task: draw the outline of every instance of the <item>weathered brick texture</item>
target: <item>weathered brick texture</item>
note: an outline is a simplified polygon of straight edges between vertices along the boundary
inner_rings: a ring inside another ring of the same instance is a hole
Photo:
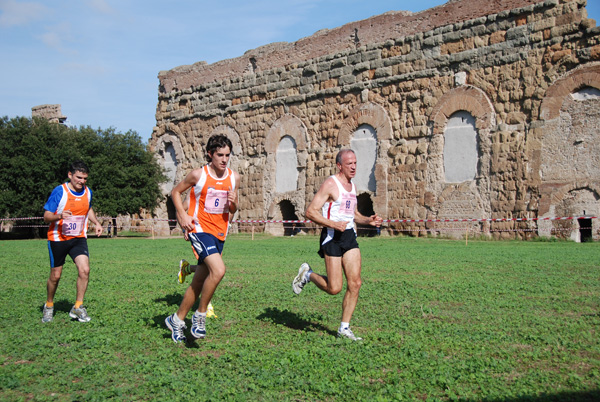
[[[243,56],[209,65],[203,62],[160,72],[156,125],[150,144],[162,159],[166,147],[173,145],[176,151],[177,180],[205,162],[203,148],[208,137],[217,132],[226,133],[234,142],[233,166],[242,176],[239,219],[282,219],[277,207],[284,199],[292,203],[298,217],[303,220],[305,207],[325,177],[336,172],[333,160],[338,149],[349,146],[353,134],[360,125],[372,126],[377,134],[376,191],[369,192],[375,211],[386,219],[435,219],[454,218],[487,219],[542,218],[560,212],[572,214],[599,214],[600,185],[598,132],[600,100],[593,97],[580,103],[570,97],[581,88],[600,88],[600,30],[586,17],[585,0],[452,0],[443,5],[418,13],[391,12],[329,30],[324,30],[292,43],[274,43],[246,52]],[[451,114],[465,110],[476,119],[478,158],[477,177],[465,183],[444,182],[444,132]],[[282,195],[275,192],[275,152],[280,139],[289,134],[297,144],[300,178],[297,190]],[[502,237],[550,232],[573,237],[572,231],[557,232],[551,223],[509,221],[471,224],[475,227]],[[414,229],[414,235],[437,231],[443,224],[399,223],[391,226]],[[166,203],[157,213],[160,218],[170,217]],[[568,140],[559,134],[565,130],[572,133]]]

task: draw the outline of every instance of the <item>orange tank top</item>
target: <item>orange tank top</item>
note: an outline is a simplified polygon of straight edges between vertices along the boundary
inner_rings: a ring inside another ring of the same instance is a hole
[[[224,178],[216,178],[211,175],[207,164],[202,169],[199,180],[192,188],[190,195],[190,199],[188,215],[194,217],[197,221],[195,227],[192,231],[197,233],[202,232],[212,234],[220,240],[225,241],[227,235],[229,223],[229,205],[227,197],[227,191],[234,191],[236,187],[235,178],[231,169],[227,168]]]
[[[48,231],[48,240],[53,241],[63,241],[80,237],[87,237],[88,215],[90,204],[91,195],[88,187],[86,187],[82,194],[78,195],[69,188],[67,183],[62,183],[63,192],[57,208],[53,213],[59,214],[67,210],[71,211],[72,216],[50,223]]]

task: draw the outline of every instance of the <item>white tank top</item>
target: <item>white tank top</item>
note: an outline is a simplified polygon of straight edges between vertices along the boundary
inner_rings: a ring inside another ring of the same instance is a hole
[[[326,218],[335,222],[344,221],[349,221],[345,229],[354,229],[354,215],[357,203],[356,189],[354,183],[352,183],[352,189],[350,192],[346,191],[335,175],[331,176],[337,185],[339,194],[337,199],[332,202],[326,202],[322,208],[322,215]]]

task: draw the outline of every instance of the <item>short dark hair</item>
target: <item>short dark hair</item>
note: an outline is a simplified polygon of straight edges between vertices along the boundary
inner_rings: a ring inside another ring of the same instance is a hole
[[[89,174],[89,169],[87,165],[82,161],[74,161],[70,166],[69,171],[72,175],[76,172],[80,172],[82,173]]]
[[[222,134],[215,134],[209,138],[206,148],[207,158],[208,162],[211,162],[212,160],[211,154],[215,152],[217,149],[222,148],[227,146],[232,152],[232,143],[226,135]]]
[[[349,152],[354,154],[354,151],[351,149],[341,149],[336,156],[336,164],[342,164],[342,160],[344,155]]]

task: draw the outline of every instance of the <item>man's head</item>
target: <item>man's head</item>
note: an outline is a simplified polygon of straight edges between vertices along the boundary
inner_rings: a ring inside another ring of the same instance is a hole
[[[86,164],[80,160],[76,162],[72,163],[69,169],[68,176],[70,183],[69,183],[72,189],[78,192],[82,191],[87,181],[89,170]]]
[[[81,161],[76,161],[71,164],[69,169],[69,173],[73,174],[76,172],[81,172],[87,174],[89,174],[89,169],[85,163]]]
[[[356,156],[353,150],[349,149],[343,149],[338,152],[336,159],[336,164],[340,172],[350,180],[355,176],[356,172],[356,162],[357,164]]]
[[[229,147],[229,154],[232,149],[232,144],[230,140],[225,135],[221,134],[217,134],[210,137],[207,144],[206,149],[207,159],[209,163],[212,162],[212,157],[215,151],[221,148]]]

